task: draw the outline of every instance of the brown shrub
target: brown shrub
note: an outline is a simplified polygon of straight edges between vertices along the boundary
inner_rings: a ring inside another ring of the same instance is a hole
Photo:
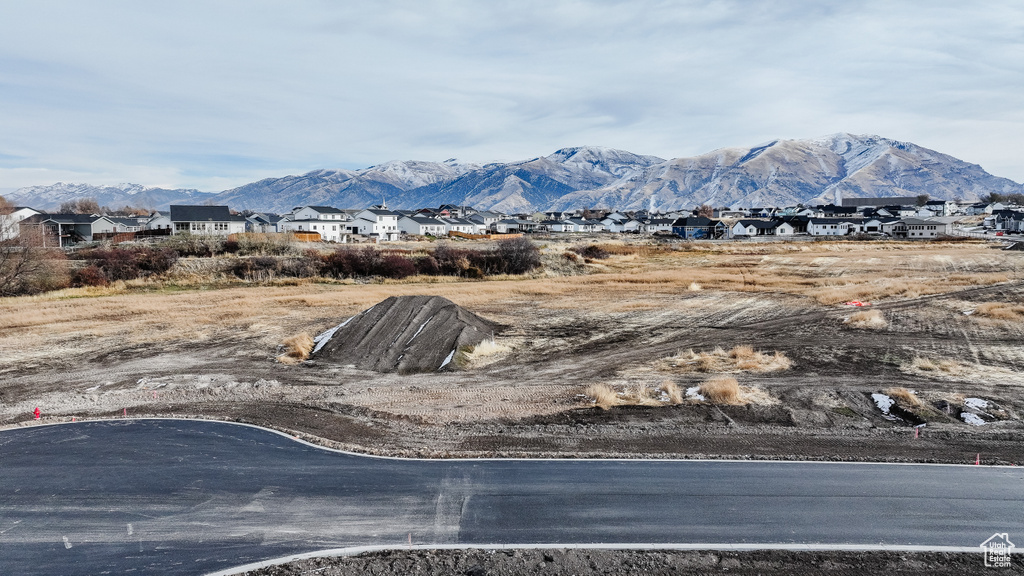
[[[314,342],[311,336],[305,332],[285,339],[281,344],[285,349],[285,353],[277,358],[281,363],[290,364],[301,362],[307,359],[314,346]]]
[[[851,315],[844,323],[853,328],[864,329],[884,329],[888,327],[888,323],[882,313],[879,310],[874,309],[870,310],[864,310],[858,311]]]
[[[1024,319],[1024,305],[1016,305],[1007,303],[995,302],[987,302],[978,305],[975,311],[976,314],[989,318],[1001,320],[1014,321]]]
[[[903,387],[895,387],[884,390],[885,394],[897,401],[900,406],[907,409],[921,407],[922,403],[915,393]]]
[[[660,367],[664,370],[687,372],[741,372],[745,371],[761,373],[786,370],[791,367],[791,361],[784,353],[777,351],[773,353],[765,353],[757,351],[749,346],[738,346],[727,352],[719,346],[709,352],[695,352],[691,350],[660,361]]]
[[[684,400],[683,393],[677,384],[669,380],[665,380],[661,385],[659,389],[661,391],[666,395],[667,395],[671,404],[682,404]]]
[[[709,402],[714,404],[729,405],[739,405],[744,404],[740,391],[738,381],[734,378],[722,376],[716,376],[701,384],[699,388],[699,393]]]
[[[585,389],[585,394],[595,400],[595,404],[599,407],[606,410],[614,406],[622,404],[622,401],[612,387],[606,384],[592,384]]]

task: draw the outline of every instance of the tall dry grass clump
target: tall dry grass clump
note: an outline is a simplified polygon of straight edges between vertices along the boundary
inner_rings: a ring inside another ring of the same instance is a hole
[[[998,302],[988,302],[979,304],[975,310],[975,313],[981,316],[999,320],[1016,321],[1024,319],[1024,305],[1020,305]]]
[[[755,350],[749,346],[741,345],[727,351],[718,346],[712,351],[695,352],[690,350],[660,361],[660,367],[664,370],[683,372],[702,372],[706,373],[715,372],[723,373],[732,372],[753,372],[762,373],[787,370],[792,366],[791,360],[782,352],[765,353]]]
[[[655,390],[641,384],[637,384],[626,392],[621,396],[622,404],[641,406],[657,406],[662,404],[655,396]]]
[[[505,344],[499,343],[492,339],[485,340],[474,346],[466,350],[463,355],[466,364],[478,363],[484,359],[500,355],[508,352],[512,349]]]
[[[870,310],[863,310],[853,313],[844,323],[852,328],[863,329],[881,330],[888,327],[888,323],[881,311],[874,309]]]
[[[660,385],[659,390],[667,396],[671,404],[682,404],[684,400],[683,392],[682,391],[677,384],[669,380],[666,380]]]
[[[739,384],[735,378],[723,376],[716,376],[701,384],[699,388],[699,393],[710,403],[724,405],[738,405],[745,404],[742,397]]]
[[[285,339],[281,344],[285,349],[285,353],[278,357],[278,361],[285,364],[295,364],[307,360],[314,346],[314,342],[311,336],[305,332]]]
[[[592,384],[585,389],[585,394],[594,399],[596,405],[605,410],[623,403],[614,389],[610,386],[606,384]]]
[[[923,372],[939,372],[954,375],[959,375],[966,372],[966,367],[952,360],[942,360],[936,361],[928,358],[920,357],[916,357],[910,362],[910,367],[915,370]]]
[[[921,407],[923,402],[918,398],[914,392],[902,387],[895,387],[884,390],[885,394],[897,401],[900,406],[907,409]]]

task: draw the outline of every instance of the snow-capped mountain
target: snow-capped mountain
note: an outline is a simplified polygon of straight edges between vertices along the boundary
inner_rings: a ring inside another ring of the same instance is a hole
[[[155,209],[165,208],[171,204],[202,204],[215,195],[192,189],[168,189],[149,187],[137,184],[120,184],[112,186],[99,186],[59,182],[53,185],[24,187],[5,195],[6,199],[13,204],[21,206],[28,206],[41,210],[55,211],[62,203],[83,198],[94,198],[100,206],[105,206],[115,209],[127,206]]]
[[[363,208],[386,201],[390,205],[394,205],[393,199],[410,189],[425,187],[443,181],[450,181],[477,167],[473,164],[462,164],[452,159],[443,162],[393,161],[356,171],[344,170],[317,170],[302,175],[266,179],[223,192],[216,196],[216,202],[237,209],[250,209],[262,211],[287,212],[298,206],[309,205],[327,205],[339,208]]]
[[[578,190],[600,187],[633,176],[647,167],[665,160],[652,156],[643,156],[615,149],[594,147],[577,147],[559,150],[550,155],[519,162],[489,164],[468,172],[458,178],[410,190],[395,199],[394,206],[400,208],[411,208],[436,205],[444,203],[461,204],[512,213],[533,211],[546,208],[566,195]]]
[[[838,202],[842,197],[885,197],[927,194],[936,199],[974,199],[991,192],[1021,192],[1024,187],[1012,181],[990,175],[979,166],[909,143],[873,136],[835,135],[810,140],[779,140],[748,148],[726,148],[691,158],[678,158],[654,165],[633,176],[593,190],[581,190],[568,194],[552,203],[552,210],[583,206],[634,209],[648,207],[652,202],[661,209],[688,209],[701,204],[716,206],[782,206],[800,203]]]
[[[838,201],[844,197],[877,197],[929,195],[933,198],[972,200],[989,193],[1024,192],[1022,184],[988,174],[980,166],[910,143],[874,136],[858,136],[842,133],[814,139],[773,141],[756,146],[719,149],[696,157],[667,160],[609,148],[591,147],[566,148],[545,156],[517,162],[477,165],[448,160],[444,162],[394,161],[360,170],[318,170],[300,175],[266,179],[213,195],[192,190],[167,190],[130,185],[100,187],[65,184],[22,188],[7,196],[13,203],[51,210],[66,200],[90,197],[111,208],[127,205],[163,208],[172,203],[223,203],[235,209],[286,212],[300,205],[328,205],[340,208],[362,208],[385,201],[389,207],[409,209],[451,203],[512,213],[587,207],[629,210],[654,206],[661,210],[689,209],[702,204],[717,206],[777,206]]]

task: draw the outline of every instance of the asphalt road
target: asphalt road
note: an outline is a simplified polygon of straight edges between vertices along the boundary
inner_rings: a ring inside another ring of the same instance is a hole
[[[24,428],[0,432],[0,575],[201,574],[285,555],[349,546],[427,544],[739,543],[876,544],[975,547],[997,531],[1024,536],[1024,469],[960,466],[702,461],[446,460],[421,461],[374,458],[322,450],[265,430],[213,421],[125,420]]]

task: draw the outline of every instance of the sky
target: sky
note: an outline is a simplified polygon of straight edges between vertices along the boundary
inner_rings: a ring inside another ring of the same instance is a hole
[[[1024,183],[1024,3],[1018,0],[971,2],[935,0],[503,1],[121,1],[0,0],[0,191],[61,181],[99,185],[129,182],[153,186],[220,191],[260,179],[324,168],[360,168],[393,160],[492,162],[534,158],[568,146],[595,145],[670,158],[693,156],[720,148],[846,132],[906,140],[980,165],[993,174]]]

